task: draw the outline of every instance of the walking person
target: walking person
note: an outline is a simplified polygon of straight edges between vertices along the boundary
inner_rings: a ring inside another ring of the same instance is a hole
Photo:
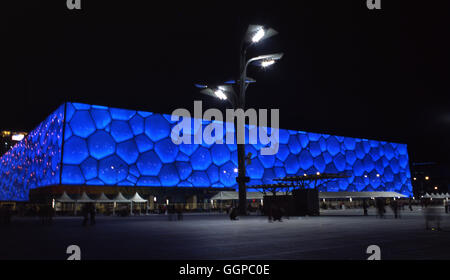
[[[89,213],[91,221],[90,222],[91,225],[95,225],[96,221],[95,218],[96,214],[96,210],[95,205],[94,203],[89,203]]]
[[[398,217],[398,202],[397,200],[393,200],[392,202],[391,200],[391,207],[394,213],[394,218],[397,219]]]
[[[83,204],[82,209],[81,207],[81,211],[83,218],[82,226],[86,226],[89,218],[89,213],[87,204]]]
[[[230,215],[230,220],[238,220],[237,217],[238,216],[237,212],[237,208],[233,208],[235,207],[231,208],[230,214],[229,217]]]
[[[441,217],[440,216],[439,210],[437,207],[433,206],[427,206],[425,210],[425,214],[426,230],[435,230],[440,231],[442,230],[440,226]],[[436,226],[436,228],[433,227],[433,224],[437,225]],[[431,228],[430,226],[431,224]]]
[[[363,208],[364,216],[368,216],[368,211],[366,201],[366,199],[363,199]]]

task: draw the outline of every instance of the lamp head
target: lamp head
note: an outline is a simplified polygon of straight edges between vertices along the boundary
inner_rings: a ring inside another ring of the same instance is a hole
[[[246,41],[250,43],[257,43],[263,40],[278,34],[279,33],[275,30],[271,28],[267,28],[262,25],[249,25],[249,26],[246,33]]]

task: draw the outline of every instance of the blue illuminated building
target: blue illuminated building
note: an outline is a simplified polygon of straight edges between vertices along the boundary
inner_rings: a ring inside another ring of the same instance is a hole
[[[0,200],[28,200],[29,191],[38,187],[68,185],[98,186],[183,187],[236,187],[237,146],[225,144],[174,144],[170,137],[171,129],[175,124],[168,115],[76,103],[66,103],[61,106],[25,138],[1,158],[0,175]],[[247,168],[247,174],[251,179],[248,185],[257,184],[271,184],[273,178],[295,175],[322,173],[347,173],[351,177],[328,183],[320,191],[394,191],[410,196],[412,193],[407,146],[403,144],[281,129],[279,150],[276,155],[264,156],[259,153],[261,145],[246,144],[246,151],[252,153],[251,163]]]

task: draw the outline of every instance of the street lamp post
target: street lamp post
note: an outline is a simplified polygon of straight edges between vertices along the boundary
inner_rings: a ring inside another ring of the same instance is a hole
[[[279,53],[259,56],[251,58],[247,60],[247,49],[254,44],[277,34],[275,30],[271,28],[265,28],[260,25],[250,25],[247,30],[245,35],[242,40],[240,46],[240,56],[238,80],[229,82],[227,83],[236,84],[238,91],[236,93],[231,86],[221,86],[215,89],[212,89],[204,85],[196,85],[197,87],[202,88],[202,93],[227,101],[232,105],[233,109],[240,109],[245,111],[245,96],[246,90],[249,84],[255,81],[247,76],[247,68],[251,63],[260,62],[260,66],[267,67],[273,64],[278,60],[282,58],[283,54]],[[239,188],[239,200],[238,209],[239,215],[246,215],[246,184],[250,178],[246,176],[246,172],[245,163],[246,159],[245,150],[245,133],[242,139],[238,139],[237,130],[237,120],[235,120],[235,127],[238,161],[238,175],[236,178]]]

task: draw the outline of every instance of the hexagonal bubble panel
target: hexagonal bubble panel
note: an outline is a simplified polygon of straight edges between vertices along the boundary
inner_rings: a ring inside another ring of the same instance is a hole
[[[194,185],[192,186],[203,187],[207,187],[211,184],[208,176],[206,172],[202,171],[194,171],[191,176],[190,178],[190,182]]]
[[[111,115],[114,120],[118,120],[127,121],[131,119],[136,113],[136,111],[132,110],[123,109],[115,108],[110,108]]]
[[[277,159],[279,159],[281,161],[285,161],[288,156],[290,152],[288,147],[286,146],[288,145],[281,145],[280,144],[279,149],[276,155]]]
[[[340,154],[338,154],[333,160],[333,161],[338,172],[342,172],[345,171],[346,163],[346,157],[344,155]]]
[[[333,158],[328,152],[324,152],[322,155],[323,159],[324,157],[325,164],[330,164],[328,163],[332,162]]]
[[[346,150],[354,150],[356,146],[356,140],[353,138],[348,137],[344,137],[344,146]]]
[[[72,103],[73,107],[77,110],[89,110],[91,107],[91,105],[79,103]]]
[[[139,135],[134,138],[138,148],[139,152],[142,153],[150,150],[153,148],[154,144],[146,135]]]
[[[134,140],[130,140],[125,142],[117,144],[117,155],[122,159],[129,165],[135,163],[138,158],[139,154],[137,147]]]
[[[93,119],[97,129],[103,129],[107,127],[110,123],[112,119],[108,110],[100,109],[92,109],[90,113],[91,113],[92,119]]]
[[[66,164],[79,164],[85,160],[89,155],[89,153],[87,145],[85,140],[81,138],[76,136],[72,136],[70,139],[65,142],[64,146],[63,163]]]
[[[210,165],[212,163],[211,156],[209,150],[203,147],[200,147],[192,154],[191,159],[191,164],[194,170],[198,170],[202,171],[207,169]]]
[[[182,162],[189,162],[190,160],[190,158],[186,155],[183,153],[178,153],[176,160],[177,162],[181,161]]]
[[[117,143],[118,142],[122,142],[133,138],[133,133],[130,128],[127,122],[123,121],[121,121],[113,120],[111,124],[111,134]]]
[[[164,164],[159,173],[159,177],[160,181],[163,186],[175,186],[180,180],[177,170],[176,166],[173,164]]]
[[[143,176],[137,180],[137,186],[161,186],[161,182],[160,182],[158,177],[150,176]]]
[[[128,174],[128,166],[126,162],[125,162],[117,156],[113,155],[103,159],[99,163],[99,178],[108,185],[114,185],[118,183],[126,178]]]
[[[219,169],[216,165],[212,165],[207,169],[207,173],[211,183],[214,183],[219,181]]]
[[[96,178],[98,175],[98,161],[92,158],[87,158],[80,166],[82,171],[85,179],[88,180],[90,180]]]
[[[228,187],[232,186],[236,184],[236,180],[237,174],[234,169],[238,167],[231,162],[227,162],[219,168],[219,173],[220,181],[223,185]]]
[[[226,144],[214,144],[211,148],[212,161],[217,165],[221,165],[230,160],[231,153],[227,147],[226,148]]]
[[[174,144],[170,138],[167,138],[160,141],[155,144],[155,152],[156,152],[163,163],[169,163],[174,162],[177,156],[178,152],[178,146]]]
[[[75,184],[83,184],[85,183],[85,179],[79,166],[75,165],[64,165],[63,169],[62,170],[62,184],[66,184],[70,185]]]
[[[331,136],[326,140],[327,144],[327,149],[331,156],[333,156],[337,155],[340,151],[340,144],[338,140],[333,136]]]
[[[298,137],[292,136],[291,136],[289,140],[288,145],[290,152],[291,153],[296,155],[300,152],[302,148],[300,143],[297,138]]]
[[[72,133],[83,138],[87,137],[95,131],[96,129],[95,123],[93,121],[89,112],[90,111],[76,111],[73,116],[69,124],[72,130]]]
[[[200,145],[196,144],[189,144],[181,143],[179,146],[180,151],[187,155],[188,156],[192,155],[197,149]]]
[[[309,144],[309,139],[306,133],[301,133],[299,134],[298,135],[298,139],[300,143],[302,148],[307,148]]]
[[[112,155],[115,151],[116,147],[115,141],[114,140],[109,133],[108,133],[104,131],[100,130],[91,135],[88,139],[88,144],[90,155],[96,159],[101,159],[108,156]]]
[[[171,131],[170,126],[166,119],[160,115],[152,115],[145,119],[145,133],[149,136],[151,140],[156,141],[160,140],[169,136]]]
[[[136,114],[129,122],[131,128],[134,134],[134,135],[138,135],[144,133],[144,118],[138,114]]]
[[[189,162],[176,162],[176,165],[179,176],[181,180],[182,180],[188,179],[192,172],[192,168]]]
[[[279,143],[282,144],[287,144],[289,143],[290,135],[288,131],[284,129],[279,129]]]
[[[322,156],[320,156],[314,159],[314,166],[316,169],[318,171],[322,173],[324,172],[326,165],[325,161]]]
[[[136,164],[140,172],[140,174],[147,176],[154,176],[158,175],[161,168],[162,167],[162,163],[159,158],[154,151],[149,151],[140,155],[138,159]]]
[[[273,179],[277,177],[276,176],[273,170],[274,169],[265,169],[264,172],[262,180],[263,184],[274,184]]]
[[[264,172],[264,168],[262,164],[260,162],[258,158],[254,158],[256,159],[252,159],[251,162],[246,168],[248,175],[251,179],[262,179]]]
[[[275,155],[259,155],[258,158],[264,167],[265,168],[270,168],[274,167],[276,158]]]

